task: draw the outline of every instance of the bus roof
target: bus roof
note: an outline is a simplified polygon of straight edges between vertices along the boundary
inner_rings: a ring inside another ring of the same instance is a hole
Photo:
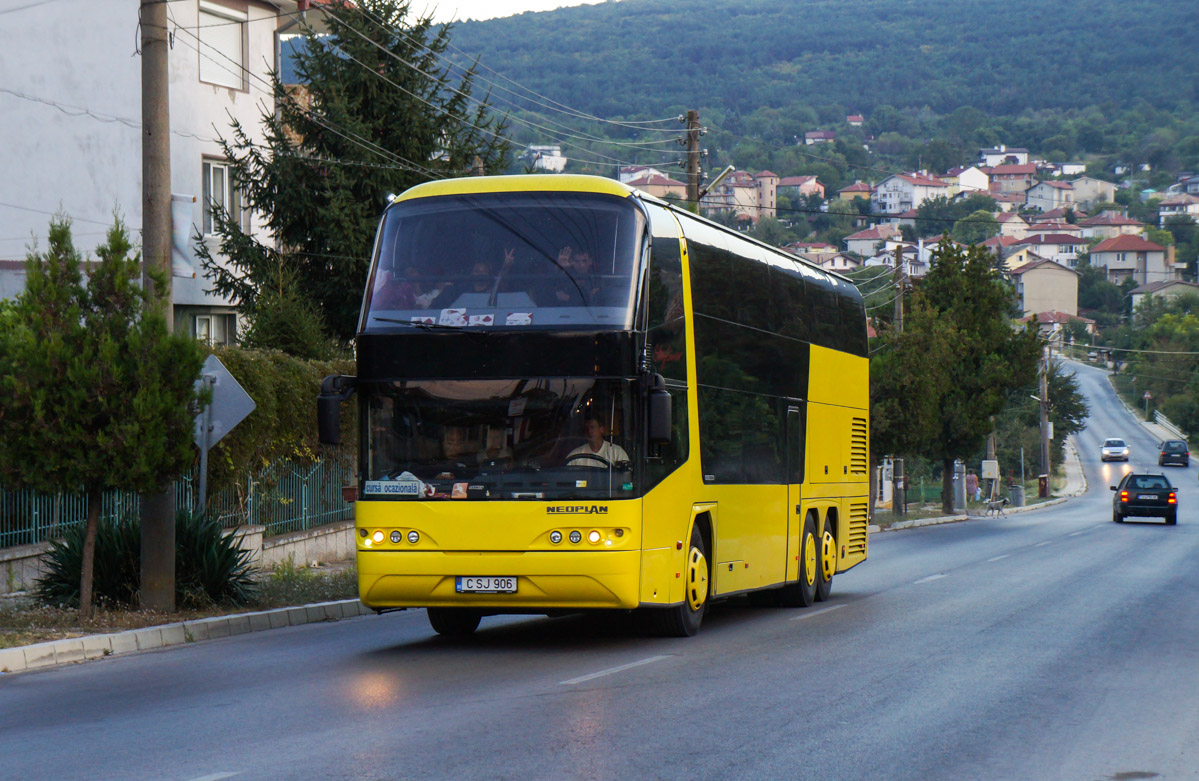
[[[431,181],[412,187],[396,198],[394,203],[418,198],[454,195],[508,192],[555,191],[597,193],[625,197],[632,195],[635,191],[624,184],[608,178],[585,175],[556,174],[552,175],[525,175],[477,176]]]

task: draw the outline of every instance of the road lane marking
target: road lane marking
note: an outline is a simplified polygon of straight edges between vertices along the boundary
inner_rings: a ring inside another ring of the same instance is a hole
[[[1054,540],[1047,540],[1037,544],[1032,547],[1041,547],[1052,544]]]
[[[802,615],[797,616],[789,619],[791,621],[801,620],[814,617],[846,606],[845,604],[837,604],[812,612],[806,612]]]
[[[191,781],[219,781],[242,774],[239,772],[218,772],[215,773],[191,779]]]
[[[991,558],[986,561],[989,563],[995,562],[1009,557],[1012,554],[1002,554]]]
[[[948,576],[944,573],[939,573],[937,574],[931,575],[921,579],[914,582],[916,585],[925,583],[937,580]]]
[[[670,655],[658,655],[586,675],[560,682],[560,685],[574,685],[648,664],[670,658]]]

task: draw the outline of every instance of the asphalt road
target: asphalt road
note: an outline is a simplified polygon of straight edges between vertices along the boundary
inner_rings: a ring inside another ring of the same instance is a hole
[[[516,617],[486,619],[477,635],[461,642],[434,637],[421,611],[283,629],[0,679],[0,776],[7,778],[520,778],[1113,779],[1199,778],[1199,496],[1194,468],[1165,468],[1180,486],[1179,524],[1110,521],[1111,479],[1124,465],[1099,465],[1099,444],[1107,436],[1123,436],[1132,444],[1133,466],[1157,470],[1153,439],[1119,406],[1098,370],[1078,369],[1093,406],[1091,425],[1078,439],[1090,490],[1080,498],[1037,512],[873,535],[869,562],[835,579],[833,599],[807,609],[769,609],[730,604],[714,608],[694,639],[642,637],[617,619]]]

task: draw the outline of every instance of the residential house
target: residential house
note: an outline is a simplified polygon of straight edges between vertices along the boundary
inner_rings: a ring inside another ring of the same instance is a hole
[[[1029,222],[1026,231],[1027,235],[1056,233],[1070,236],[1081,237],[1082,233],[1081,227],[1070,223],[1050,221],[1043,222],[1039,221]]]
[[[965,197],[975,193],[989,194],[990,188],[990,176],[977,166],[951,168],[946,174],[938,177],[950,185],[950,197],[960,196]]]
[[[1077,315],[1079,273],[1068,266],[1046,259],[1039,259],[1012,269],[1009,273],[1015,285],[1022,312],[1025,316],[1037,312],[1058,311],[1072,316]]]
[[[1094,204],[1104,202],[1109,203],[1114,201],[1116,188],[1113,183],[1087,176],[1083,176],[1070,181],[1074,191],[1074,200],[1079,207],[1089,209]]]
[[[902,273],[910,278],[924,278],[932,261],[932,252],[936,245],[915,244],[895,239],[886,241],[880,251],[865,260],[863,265],[874,267],[895,269],[898,261]]]
[[[1027,149],[1014,147],[1008,148],[1004,144],[994,148],[980,149],[979,154],[980,165],[987,167],[1001,166],[1011,164],[1024,165],[1029,163],[1029,154]]]
[[[1189,216],[1199,222],[1199,196],[1183,193],[1164,198],[1159,205],[1159,227],[1164,228],[1168,219],[1173,216]]]
[[[1058,222],[1068,222],[1072,214],[1075,219],[1082,219],[1087,216],[1086,212],[1076,209],[1072,205],[1055,208],[1044,212],[1029,215],[1029,223]]]
[[[740,220],[747,220],[756,223],[764,213],[760,198],[763,191],[768,190],[772,198],[768,213],[773,217],[775,192],[773,183],[761,187],[754,176],[744,171],[735,171],[701,198],[700,203],[701,208],[711,213],[731,214]],[[777,176],[767,170],[768,178],[777,181]]]
[[[116,208],[135,235],[142,225],[142,82],[140,57],[130,55],[136,46],[139,17],[138,3],[33,4],[5,16],[5,60],[21,66],[6,69],[0,98],[0,133],[5,149],[4,175],[0,184],[0,218],[0,261],[23,261],[31,239],[46,248],[49,216],[60,211],[71,218],[75,243],[86,256],[102,241]],[[198,240],[219,251],[213,229],[213,204],[225,207],[251,234],[268,243],[269,232],[259,216],[246,209],[216,137],[237,120],[253,145],[266,145],[260,116],[274,111],[275,99],[269,85],[268,69],[276,66],[276,33],[297,26],[295,0],[242,0],[223,4],[206,0],[178,0],[170,4],[171,44],[166,58],[169,75],[170,161],[174,245],[171,287],[175,331],[220,344],[234,341],[240,325],[233,302],[213,293],[194,256]],[[24,287],[23,268],[6,270],[5,292]]]
[[[1110,238],[1120,235],[1141,235],[1144,231],[1145,225],[1136,220],[1132,219],[1121,213],[1109,210],[1083,220],[1079,224],[1083,238]]]
[[[686,183],[658,174],[644,174],[625,183],[630,186],[657,197],[664,198],[669,195],[682,199],[686,199]]]
[[[859,181],[838,190],[838,198],[845,200],[852,200],[858,198],[871,199],[874,189],[870,184]]]
[[[633,180],[647,175],[668,176],[665,172],[659,169],[648,166],[638,165],[622,166],[618,172],[618,178],[620,182],[627,183]]]
[[[530,161],[534,169],[541,172],[558,173],[563,172],[568,159],[563,156],[560,145],[532,145],[527,148],[525,155],[526,159]]]
[[[1001,261],[1005,261],[1011,255],[1018,244],[1019,239],[1001,234],[987,239],[979,245],[989,251]],[[1021,264],[1015,264],[1011,267],[1014,267]]]
[[[1031,246],[1017,242],[1011,243],[1006,243],[1000,248],[1002,264],[1002,268],[1006,271],[1011,271],[1027,264],[1047,259],[1036,253]]]
[[[862,257],[870,257],[876,254],[881,246],[889,239],[900,240],[901,234],[897,228],[889,224],[879,224],[847,236],[845,240],[847,251]]]
[[[789,176],[778,179],[777,187],[780,194],[785,194],[793,199],[815,195],[824,200],[825,194],[825,188],[816,176]]]
[[[997,192],[993,189],[989,194],[992,199],[996,202],[996,206],[1000,211],[1007,212],[1012,212],[1017,211],[1024,206],[1025,199],[1024,192]]]
[[[1147,298],[1152,297],[1162,299],[1173,299],[1183,295],[1190,295],[1199,296],[1199,284],[1180,280],[1166,280],[1139,286],[1130,293],[1131,303],[1134,310]]]
[[[1028,234],[1029,223],[1021,216],[1017,213],[1013,212],[1000,212],[995,215],[1000,225],[1000,236],[1008,237],[1014,239],[1024,239]]]
[[[1056,209],[1072,206],[1074,201],[1073,186],[1068,182],[1049,180],[1034,184],[1025,192],[1026,207],[1044,212]]]
[[[862,266],[862,260],[852,255],[840,252],[828,253],[809,253],[799,252],[797,256],[826,270],[842,273],[855,270]]]
[[[864,117],[860,114],[847,115],[846,120],[847,124],[854,127],[860,127],[864,122]]]
[[[921,173],[908,173],[889,176],[880,182],[871,196],[873,211],[880,214],[897,215],[918,207],[927,200],[940,196],[948,196],[950,186],[944,182]]]
[[[830,143],[834,141],[836,137],[834,131],[817,130],[817,131],[806,131],[804,141],[805,145],[813,145],[821,143]]]
[[[1138,236],[1123,235],[1104,240],[1090,249],[1090,263],[1093,267],[1105,269],[1107,279],[1118,283],[1130,277],[1141,285],[1174,280],[1176,276],[1173,267],[1173,252],[1168,253],[1166,248]]]
[[[757,189],[758,209],[758,219],[764,216],[771,217],[777,217],[777,188],[779,180],[778,175],[768,170],[764,170],[752,176]]]
[[[797,241],[786,245],[781,249],[797,254],[814,255],[835,254],[840,251],[834,246],[824,242],[811,242]]]
[[[1035,313],[1038,324],[1038,331],[1042,339],[1046,340],[1056,349],[1060,349],[1067,343],[1066,326],[1071,323],[1079,323],[1083,325],[1086,333],[1092,335],[1096,334],[1096,321],[1079,315],[1056,311],[1044,311]],[[1026,324],[1035,316],[1031,314],[1018,321]]]
[[[1034,185],[1037,171],[1036,166],[1031,164],[1004,164],[988,168],[986,172],[990,179],[990,188],[992,193],[1015,193],[1026,194],[1030,187]]]
[[[1031,233],[1027,237],[1019,241],[1015,247],[1027,247],[1039,256],[1062,264],[1072,268],[1077,265],[1077,255],[1087,250],[1087,242],[1079,236],[1059,233]]]

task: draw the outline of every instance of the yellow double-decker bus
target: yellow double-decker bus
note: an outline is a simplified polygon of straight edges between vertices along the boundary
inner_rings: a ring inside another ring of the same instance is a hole
[[[357,377],[326,377],[318,405],[322,441],[336,442],[338,404],[356,391],[360,426],[359,500],[356,507],[357,563],[361,601],[379,611],[423,606],[439,634],[469,634],[487,615],[612,609],[643,610],[666,635],[694,635],[711,600],[748,594],[752,601],[800,607],[828,598],[833,576],[866,559],[868,517],[868,358],[863,300],[850,281],[611,180],[578,175],[466,178],[422,184],[401,195],[385,210],[378,233],[357,336]]]

